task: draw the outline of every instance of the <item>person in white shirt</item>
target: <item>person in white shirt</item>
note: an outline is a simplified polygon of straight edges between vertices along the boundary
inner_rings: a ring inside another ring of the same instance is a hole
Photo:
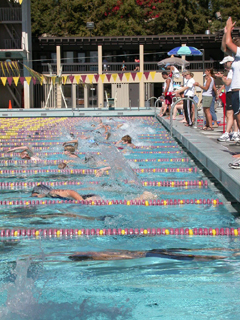
[[[220,63],[220,64],[224,64],[225,70],[229,71],[228,72],[226,76],[224,73],[218,72],[215,76],[221,79],[223,83],[223,86],[218,90],[221,91],[223,90],[221,89],[225,89],[226,97],[226,109],[227,125],[225,133],[222,134],[217,140],[221,142],[230,141],[230,140],[234,141],[238,141],[239,140],[238,135],[238,129],[237,124],[235,119],[234,121],[234,115],[232,107],[232,94],[231,87],[232,75],[232,71],[231,66],[234,59],[232,56],[226,56]],[[232,130],[232,125],[234,129],[233,133],[230,138],[230,133]]]
[[[193,98],[195,94],[195,89],[194,85],[195,81],[193,77],[194,76],[192,72],[187,71],[185,74],[184,79],[184,86],[176,91],[176,93],[180,93],[184,92],[184,97],[193,99]],[[193,124],[193,122],[192,117],[193,119],[192,112],[192,101],[190,100],[184,100],[183,103],[183,107],[186,120],[187,121],[186,126],[192,126]]]
[[[234,58],[234,60],[232,64],[232,71],[233,71],[231,84],[232,94],[232,106],[234,114],[235,119],[236,117],[238,128],[240,128],[240,43],[239,39],[232,39],[231,33],[234,28],[235,24],[235,21],[233,24],[231,17],[229,17],[227,21],[226,26],[224,30],[225,34],[226,44],[226,48],[233,54]]]

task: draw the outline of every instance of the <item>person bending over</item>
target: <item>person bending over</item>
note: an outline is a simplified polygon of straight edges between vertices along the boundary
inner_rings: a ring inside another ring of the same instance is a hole
[[[62,190],[64,189],[53,189],[44,185],[45,184],[40,184],[33,188],[31,196],[40,198],[47,197],[60,199],[65,200],[81,200],[79,201],[86,200],[92,200],[92,201],[96,200],[100,200],[102,199],[98,196],[94,194],[81,195],[76,192],[76,191],[68,189]]]
[[[216,256],[208,255],[186,254],[182,252],[189,251],[196,251],[198,250],[185,249],[177,248],[175,249],[158,249],[139,251],[120,250],[116,251],[91,252],[78,252],[70,256],[69,255],[69,259],[75,261],[84,261],[95,260],[99,261],[114,260],[123,260],[143,258],[147,258],[151,257],[171,259],[177,260],[196,261],[209,261],[221,259],[225,259],[225,256],[221,256],[215,255]]]
[[[33,160],[37,161],[41,160],[40,158],[35,155],[34,155],[33,151],[28,147],[26,146],[23,146],[19,147],[13,148],[7,151],[7,153],[14,152],[20,152],[20,155],[21,159],[28,160]]]

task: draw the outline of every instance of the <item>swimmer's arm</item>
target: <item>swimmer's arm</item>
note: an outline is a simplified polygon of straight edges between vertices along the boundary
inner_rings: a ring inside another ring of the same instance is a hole
[[[32,150],[30,149],[28,149],[30,148],[26,146],[22,146],[20,147],[16,147],[9,150],[6,152],[8,153],[16,151],[18,152],[27,151],[30,157],[31,156],[34,154]]]
[[[102,168],[98,170],[97,171],[95,175],[96,175],[96,177],[102,176],[102,174],[106,171],[111,169],[111,167],[104,167],[106,168]]]
[[[63,143],[63,147],[64,146],[67,144],[72,144],[72,143],[76,145],[77,147],[78,145],[78,140],[76,139],[74,140],[68,141]]]
[[[104,124],[102,123],[100,124],[96,127],[95,126],[95,130],[99,129],[104,127]]]
[[[70,197],[74,199],[75,200],[83,200],[83,199],[76,191],[72,190],[64,190],[60,192],[62,193],[58,195],[60,195],[60,196],[68,198],[66,197]]]
[[[122,141],[123,140],[118,140],[120,141],[116,142],[116,145],[119,145]]]

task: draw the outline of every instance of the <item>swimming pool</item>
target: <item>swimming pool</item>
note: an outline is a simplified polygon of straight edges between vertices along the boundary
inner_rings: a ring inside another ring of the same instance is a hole
[[[105,141],[102,129],[98,134],[92,125],[97,124],[98,118],[61,118],[4,120],[0,128],[1,142],[0,198],[1,204],[1,248],[2,252],[0,314],[3,319],[118,319],[192,319],[199,318],[238,319],[239,308],[239,247],[238,224],[224,197],[189,156],[157,121],[150,117],[122,117],[102,120],[112,127],[110,139]],[[188,249],[192,251],[181,251],[184,255],[195,254],[219,256],[226,258],[207,261],[195,261],[153,257],[106,261],[75,261],[68,258],[78,252],[102,252],[126,250],[132,252],[156,249],[169,249],[173,248]],[[39,181],[55,188],[73,189],[80,194],[97,194],[103,199],[99,202],[82,202],[31,198],[31,190]],[[58,162],[68,159],[63,153],[63,142],[71,139],[70,132],[77,136],[83,134],[90,137],[79,141],[78,161],[69,165],[68,169],[58,170]],[[23,161],[16,154],[6,154],[7,149],[28,143],[43,161]],[[102,165],[107,161],[113,168],[101,177],[94,176],[97,169],[92,163],[85,163],[85,156],[93,155]],[[112,144],[126,134],[131,136],[136,147],[129,148],[122,145],[119,150]],[[156,195],[154,199],[140,202],[133,200],[145,191],[150,191]],[[224,231],[234,236],[211,236]],[[118,124],[124,124],[119,129],[115,129]],[[198,235],[207,232],[212,235]]]

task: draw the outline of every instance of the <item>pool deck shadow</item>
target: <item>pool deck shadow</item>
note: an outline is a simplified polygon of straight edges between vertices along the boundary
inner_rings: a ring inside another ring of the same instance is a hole
[[[227,165],[235,160],[232,156],[233,154],[240,153],[240,146],[235,143],[221,143],[216,140],[222,133],[222,126],[213,131],[204,131],[199,127],[196,129],[192,127],[188,127],[176,120],[173,123],[172,133],[174,137],[201,163],[221,184],[239,203],[240,199],[240,170],[231,168]],[[158,120],[170,131],[170,121],[164,117],[160,118],[158,116]]]

